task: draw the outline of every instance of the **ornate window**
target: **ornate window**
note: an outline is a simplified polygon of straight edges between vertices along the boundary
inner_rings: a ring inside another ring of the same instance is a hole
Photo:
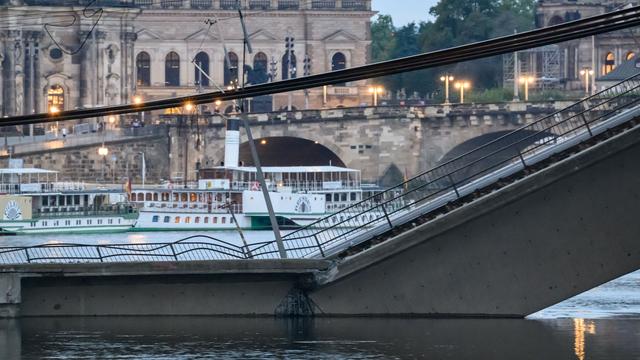
[[[174,52],[170,52],[166,57],[165,62],[165,86],[180,86],[180,58],[178,54]]]
[[[282,62],[282,80],[284,80],[289,79],[289,75],[291,74],[291,78],[296,78],[297,76],[297,70],[296,66],[297,62],[295,54],[291,53],[291,64],[289,67],[289,53],[288,51],[283,55]]]
[[[604,64],[603,70],[603,74],[607,74],[612,71],[615,67],[615,57],[613,53],[610,52],[606,54]]]
[[[198,65],[200,68],[199,70],[198,67],[194,66],[195,75],[195,85],[197,86],[201,85],[202,86],[210,86],[208,77],[209,73],[209,56],[204,52],[200,52],[195,56],[194,63]]]
[[[64,110],[64,103],[65,99],[64,88],[59,85],[52,85],[47,91],[47,108],[49,112],[55,112]]]
[[[224,60],[224,85],[227,86],[237,81],[238,77],[238,57],[234,52],[230,52],[227,54],[230,64],[228,64]]]
[[[142,52],[137,55],[136,60],[136,82],[137,86],[150,86],[150,55],[146,52]]]
[[[268,64],[268,58],[266,54],[262,52],[260,52],[255,55],[253,63],[253,75],[251,81],[252,84],[261,84],[267,82],[268,80],[267,68]]]

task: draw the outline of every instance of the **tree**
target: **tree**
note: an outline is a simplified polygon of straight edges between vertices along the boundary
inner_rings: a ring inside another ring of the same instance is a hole
[[[381,14],[372,24],[372,60],[379,61],[458,46],[531,29],[534,25],[534,16],[535,0],[441,0],[428,11],[434,17],[433,21],[409,24],[399,28],[394,28],[391,16]],[[415,91],[425,94],[440,88],[439,78],[442,73],[449,72],[471,79],[476,89],[497,87],[501,82],[502,76],[502,57],[493,57],[453,65],[438,69],[431,69],[388,77],[382,81],[392,90],[406,89],[407,93]]]

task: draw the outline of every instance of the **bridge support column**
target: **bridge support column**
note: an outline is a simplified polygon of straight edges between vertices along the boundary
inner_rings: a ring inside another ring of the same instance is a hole
[[[21,280],[19,275],[11,274],[0,274],[0,319],[5,318],[14,318],[19,316],[19,308],[21,301]]]

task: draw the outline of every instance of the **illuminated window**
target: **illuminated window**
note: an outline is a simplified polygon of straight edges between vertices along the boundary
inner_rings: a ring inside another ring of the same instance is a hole
[[[207,53],[203,52],[199,52],[194,59],[194,63],[198,65],[200,68],[199,70],[198,67],[194,66],[195,76],[195,85],[209,86],[209,80],[207,76],[209,75],[209,57]]]
[[[615,56],[610,51],[605,57],[604,67],[603,70],[603,74],[607,74],[612,71],[615,67]]]
[[[174,52],[170,52],[166,57],[165,62],[165,86],[180,86],[180,58],[178,54]]]
[[[229,52],[228,57],[230,64],[227,64],[225,59],[224,64],[224,85],[228,85],[232,83],[238,79],[238,57],[234,52]],[[230,65],[230,69],[228,66]]]
[[[292,52],[291,57],[291,64],[289,68],[288,69],[288,65],[289,57],[288,52],[287,52],[283,55],[282,62],[282,79],[284,80],[289,79],[289,73],[291,73],[291,78],[296,78],[297,76],[297,71],[296,66],[297,62],[296,57]]]
[[[197,197],[196,193],[190,193],[190,201],[193,202],[197,202]]]
[[[262,52],[260,52],[255,55],[253,63],[253,75],[251,81],[252,84],[259,84],[264,83],[268,81],[267,69],[268,61],[267,55]]]
[[[190,222],[191,224],[191,217],[187,216],[185,219],[185,223],[189,224]]]
[[[181,220],[180,216],[176,216],[175,219],[175,221],[173,221],[177,224],[180,223],[180,219]]]
[[[47,91],[47,99],[48,111],[51,111],[52,107],[60,111],[64,110],[64,90],[62,86],[58,85],[52,85]]]
[[[626,59],[626,60],[630,60],[634,58],[635,57],[635,53],[633,52],[629,52],[628,54],[627,52]]]
[[[149,54],[145,52],[142,52],[137,55],[136,60],[136,80],[137,86],[150,86],[150,58]]]

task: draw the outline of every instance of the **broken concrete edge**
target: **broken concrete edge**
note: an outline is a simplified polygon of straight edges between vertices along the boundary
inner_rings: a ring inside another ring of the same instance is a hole
[[[611,137],[585,150],[561,160],[539,171],[453,210],[434,219],[376,245],[359,253],[335,262],[330,269],[316,273],[315,281],[318,287],[341,280],[353,274],[385,260],[452,229],[508,204],[525,195],[536,192],[558,181],[569,174],[573,174],[600,162],[605,160],[609,156],[623,151],[638,143],[640,136],[640,125]]]

